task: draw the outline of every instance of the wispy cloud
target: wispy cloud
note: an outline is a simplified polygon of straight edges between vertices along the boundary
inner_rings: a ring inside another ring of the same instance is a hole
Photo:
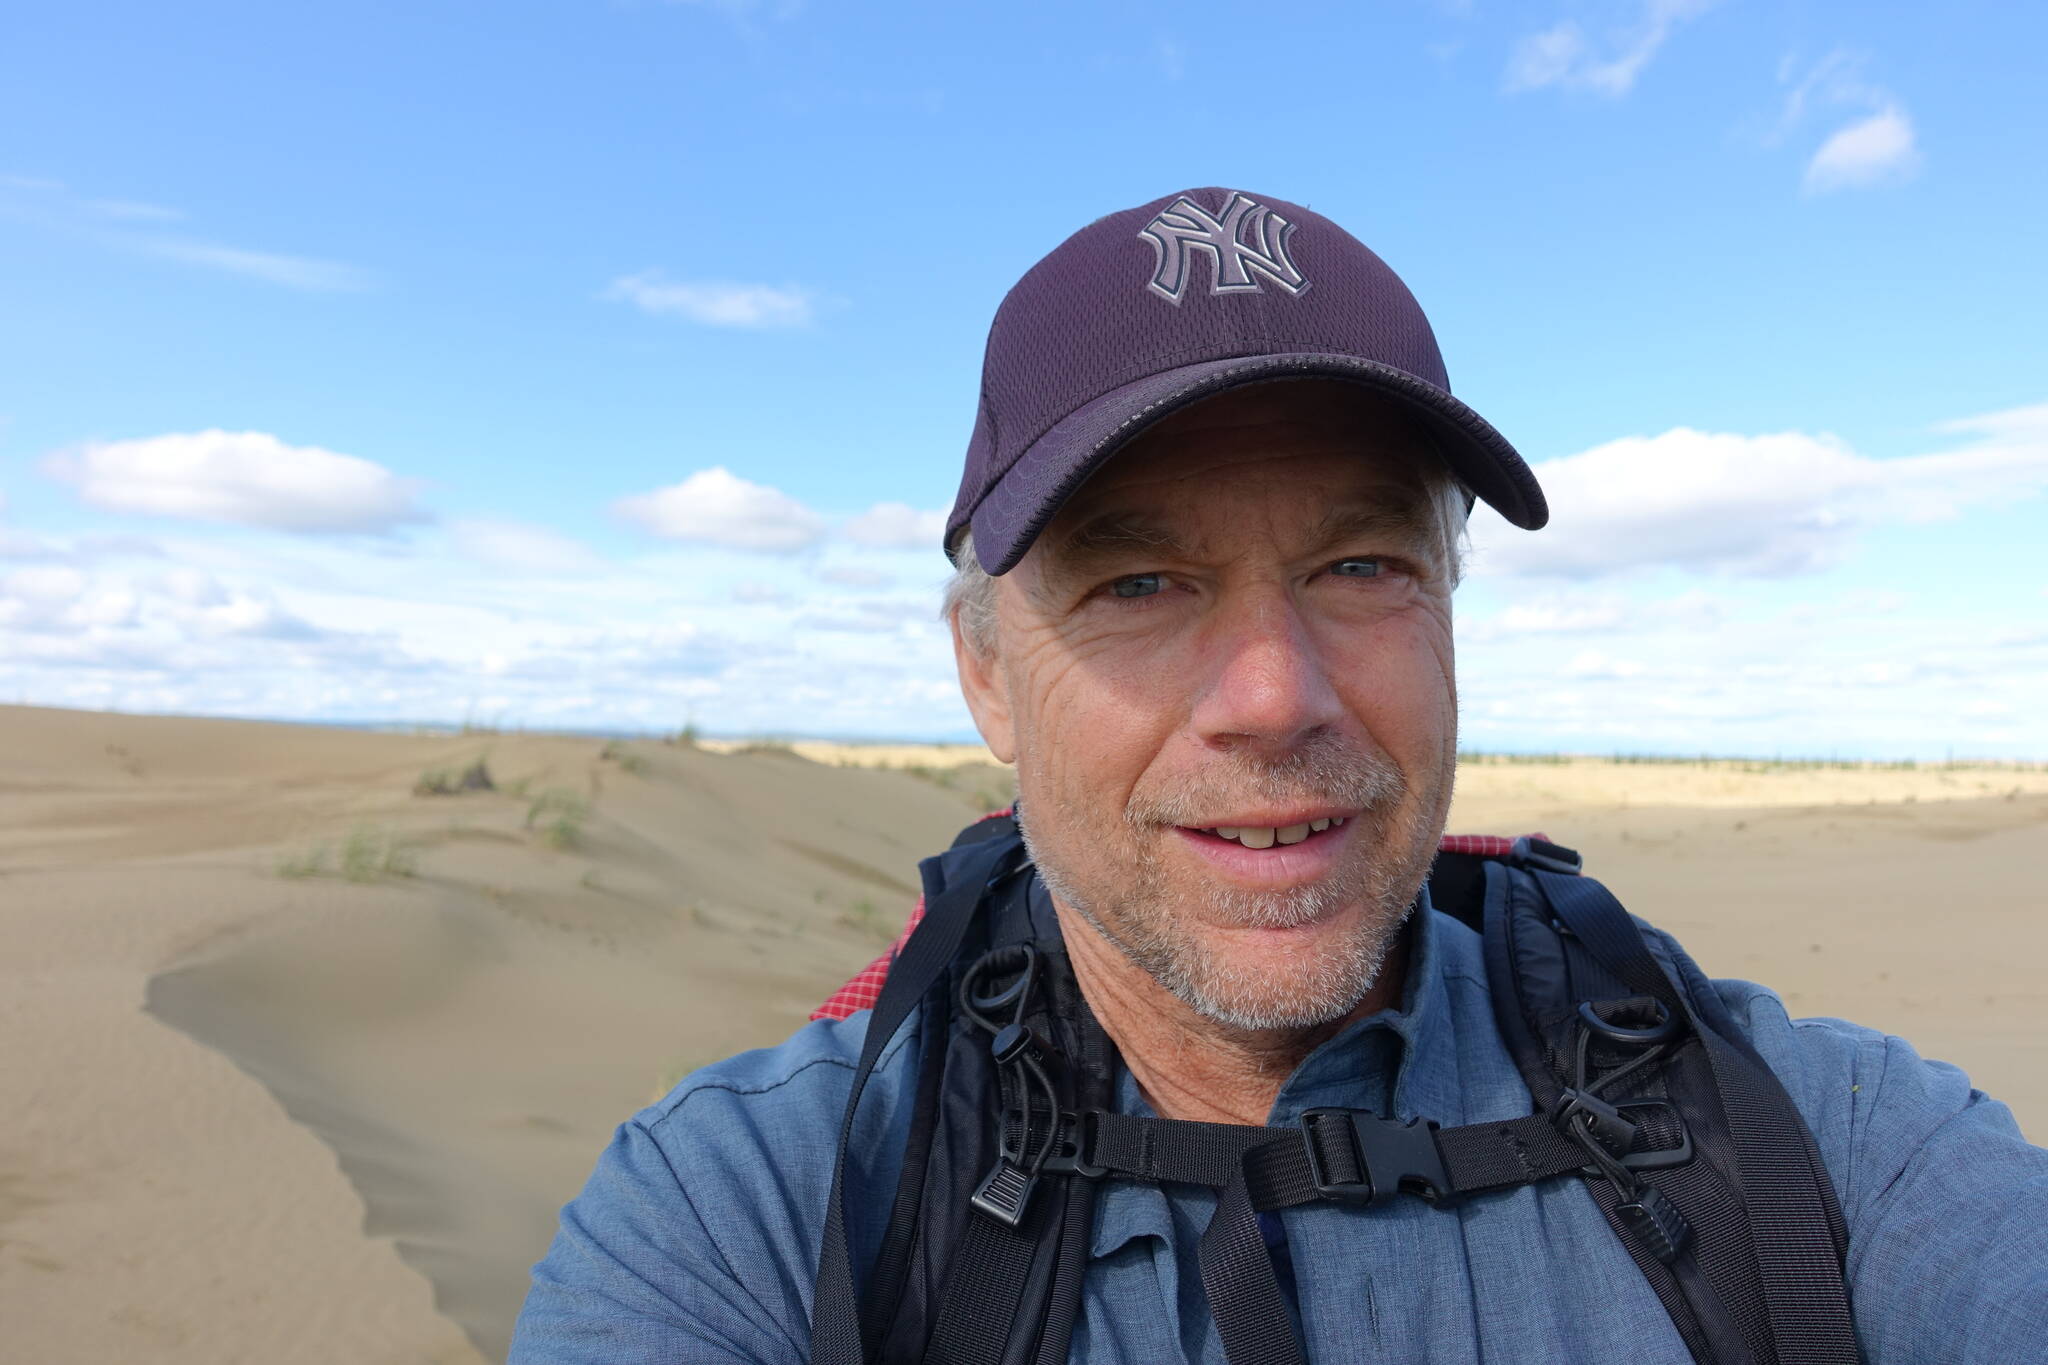
[[[28,222],[61,235],[88,240],[107,249],[153,257],[309,292],[353,292],[373,287],[375,275],[358,267],[319,258],[253,250],[188,236],[171,236],[147,227],[182,221],[187,216],[177,209],[137,200],[98,198],[78,194],[59,180],[0,175],[0,216]]]
[[[1786,95],[1776,123],[1763,140],[1773,146],[1796,135],[1810,119],[1847,117],[1809,157],[1802,178],[1802,189],[1809,194],[1875,186],[1910,178],[1922,164],[1915,125],[1904,105],[1891,91],[1867,78],[1865,55],[1838,47],[1807,66],[1789,57],[1780,64],[1779,78]]]
[[[1155,55],[1161,72],[1168,81],[1178,82],[1184,79],[1186,74],[1186,50],[1183,44],[1174,39],[1162,37],[1156,42]]]
[[[401,523],[427,519],[415,502],[416,484],[369,460],[316,447],[289,445],[268,432],[209,430],[87,445],[47,457],[43,467],[50,476],[76,487],[87,504],[115,512],[242,525],[313,534],[387,532]]]
[[[842,529],[847,539],[869,547],[899,549],[925,549],[938,546],[941,540],[947,515],[943,509],[921,511],[901,502],[883,502],[848,520]]]
[[[1819,148],[1807,165],[1802,185],[1808,193],[1822,193],[1839,189],[1867,187],[1911,177],[1920,162],[1913,123],[1903,109],[1893,105],[1835,131]]]
[[[775,488],[750,482],[720,466],[697,472],[677,484],[619,500],[613,508],[619,516],[662,538],[770,553],[788,553],[808,548],[825,537],[825,521],[808,507]]]
[[[459,519],[447,527],[456,550],[471,558],[492,567],[520,572],[569,575],[596,572],[604,566],[602,558],[585,545],[544,526],[489,519]]]
[[[1555,87],[1614,97],[1626,95],[1678,26],[1704,13],[1716,0],[1637,0],[1628,6],[1630,13],[1595,36],[1571,18],[1520,39],[1511,55],[1504,81],[1505,92],[1512,93]]]
[[[709,326],[761,329],[807,326],[814,320],[814,295],[795,285],[776,286],[720,281],[673,281],[657,268],[612,280],[601,296],[607,300],[626,302],[649,314],[678,316]]]
[[[353,292],[370,288],[374,277],[359,268],[327,260],[240,249],[207,242],[165,238],[136,239],[134,247],[146,254],[217,270],[309,292]]]

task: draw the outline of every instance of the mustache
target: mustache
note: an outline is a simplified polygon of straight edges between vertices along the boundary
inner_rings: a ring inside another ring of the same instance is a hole
[[[1230,752],[1205,762],[1199,770],[1176,776],[1169,790],[1134,793],[1126,805],[1125,819],[1135,829],[1168,825],[1190,826],[1218,811],[1241,806],[1249,800],[1272,805],[1332,805],[1368,810],[1398,801],[1407,792],[1407,781],[1388,758],[1328,733],[1317,735],[1281,755]]]

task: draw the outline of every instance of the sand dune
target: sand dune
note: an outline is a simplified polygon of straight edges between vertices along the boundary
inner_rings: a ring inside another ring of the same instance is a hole
[[[615,1123],[699,1062],[784,1036],[821,996],[893,935],[913,895],[916,861],[1007,788],[1007,773],[976,748],[702,748],[541,736],[427,736],[0,707],[0,1087],[15,1100],[0,1123],[0,1292],[10,1357],[41,1361],[470,1362],[501,1357],[531,1263]],[[1575,845],[1634,908],[1677,931],[1711,971],[1771,982],[1803,1013],[1832,1013],[1899,1030],[2009,1100],[2035,1134],[2048,1132],[2048,990],[2032,964],[2048,939],[2032,856],[2048,845],[2048,774],[2037,770],[1790,770],[1577,763],[1472,765],[1462,772],[1454,829],[1546,832]],[[423,776],[446,785],[481,757],[496,790],[415,796]]]

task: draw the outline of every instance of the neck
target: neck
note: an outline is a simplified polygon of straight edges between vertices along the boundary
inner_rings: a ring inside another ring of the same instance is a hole
[[[1369,992],[1345,1015],[1319,1025],[1297,1029],[1239,1030],[1198,1013],[1131,960],[1088,921],[1056,898],[1055,907],[1076,980],[1094,1015],[1117,1046],[1147,1102],[1163,1117],[1251,1125],[1265,1125],[1284,1083],[1311,1051],[1351,1023],[1399,1000],[1409,936],[1404,928]]]

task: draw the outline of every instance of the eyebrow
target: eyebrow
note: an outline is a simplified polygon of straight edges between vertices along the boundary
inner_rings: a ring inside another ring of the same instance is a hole
[[[1051,548],[1063,574],[1079,573],[1096,564],[1149,556],[1193,558],[1192,548],[1173,528],[1136,512],[1113,510],[1091,518],[1059,538]],[[1394,539],[1407,548],[1437,549],[1441,531],[1425,500],[1420,496],[1396,502],[1349,503],[1331,507],[1305,537],[1305,553],[1315,553],[1355,539]]]

